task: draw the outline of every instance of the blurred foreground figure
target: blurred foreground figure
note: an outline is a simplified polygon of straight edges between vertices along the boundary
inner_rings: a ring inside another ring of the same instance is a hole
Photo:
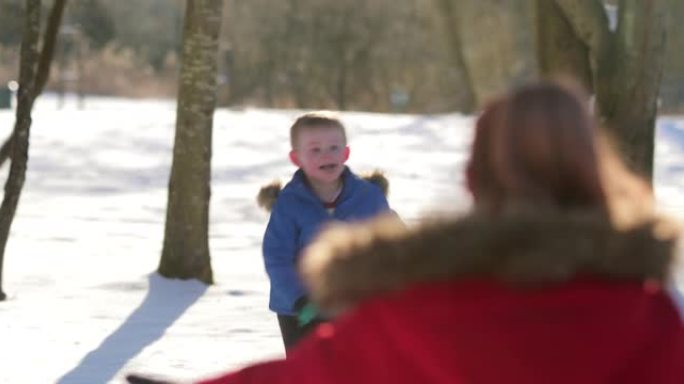
[[[338,318],[334,323],[323,325],[294,349],[287,359],[262,363],[201,383],[206,384],[258,383],[439,383],[471,384],[552,383],[676,384],[684,382],[684,326],[666,289],[674,266],[678,231],[672,223],[653,215],[651,189],[625,169],[600,136],[580,96],[555,84],[535,84],[512,92],[491,103],[478,119],[467,176],[475,207],[469,216],[409,229],[390,221],[379,221],[367,226],[341,226],[325,232],[304,257],[302,272],[314,302]]]

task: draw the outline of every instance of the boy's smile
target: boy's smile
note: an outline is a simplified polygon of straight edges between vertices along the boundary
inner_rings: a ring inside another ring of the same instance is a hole
[[[338,166],[338,164],[332,163],[328,164],[321,165],[319,168],[322,170],[327,171],[334,171]]]
[[[345,139],[341,131],[335,127],[322,126],[302,131],[298,138],[296,148],[291,152],[290,156],[294,164],[301,168],[311,183],[318,184],[322,186],[336,184],[344,168],[343,166],[349,155],[349,149],[346,145]]]

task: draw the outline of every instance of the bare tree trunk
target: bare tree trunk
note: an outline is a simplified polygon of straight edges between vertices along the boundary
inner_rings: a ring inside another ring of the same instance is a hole
[[[615,32],[610,31],[606,14],[601,1],[571,0],[555,0],[566,16],[576,33],[590,49],[594,70],[594,90],[596,95],[598,110],[602,123],[614,137],[621,153],[630,168],[650,180],[653,172],[654,139],[658,94],[663,71],[666,30],[666,3],[661,0],[623,0],[619,2],[618,26]]]
[[[196,278],[208,284],[214,283],[208,243],[208,233],[213,113],[216,102],[216,85],[218,42],[221,22],[222,0],[187,0],[183,36],[180,81],[178,96],[176,131],[173,159],[170,179],[164,243],[158,271],[162,276],[181,279]]]
[[[684,19],[684,2],[680,0],[667,0],[668,14],[668,22],[667,43],[664,74],[660,90],[661,100],[661,111],[681,113],[684,109],[684,48],[684,23],[680,22]]]
[[[651,180],[653,170],[655,123],[658,105],[658,96],[664,65],[666,22],[666,10],[664,1],[624,0],[620,2],[618,27],[613,59],[616,63],[610,66],[614,71],[609,83],[598,89],[597,98],[600,113],[607,128],[614,134],[629,165],[637,172]]]
[[[273,50],[276,55],[276,63],[275,67],[276,71],[282,70],[286,73],[287,79],[285,84],[277,84],[280,86],[277,92],[279,98],[290,96],[293,98],[296,108],[302,109],[311,107],[310,97],[311,98],[310,70],[311,62],[307,55],[309,51],[299,46],[305,41],[304,25],[307,23],[302,18],[302,5],[300,0],[289,0],[286,7],[287,11],[285,18],[285,26],[283,34],[277,41],[273,42],[278,48]],[[281,45],[284,40],[290,49],[285,48]]]
[[[35,97],[41,94],[49,77],[51,64],[53,60],[57,37],[65,6],[67,0],[56,0],[51,10],[43,37],[43,44],[37,69],[35,91]],[[12,140],[14,136],[14,131],[0,147],[0,168],[10,156]]]
[[[2,268],[6,246],[10,230],[14,217],[25,178],[26,169],[28,158],[28,147],[31,122],[31,111],[36,93],[36,65],[39,59],[38,54],[38,44],[40,29],[40,22],[41,0],[26,0],[25,7],[26,15],[21,47],[18,101],[15,126],[13,132],[12,159],[9,176],[5,186],[5,192],[0,211],[0,300],[4,300],[6,296],[2,289]]]
[[[604,62],[610,61],[612,41],[612,36],[609,26],[609,21],[603,3],[599,0],[555,0],[559,8],[564,14],[576,35],[589,48],[592,71],[594,79],[599,78],[599,71],[603,70],[606,66]]]
[[[537,0],[537,27],[539,64],[542,74],[548,78],[571,78],[577,80],[587,92],[593,90],[593,79],[590,62],[590,53],[588,47],[577,37],[565,15],[554,0]]]
[[[450,52],[455,64],[463,74],[465,92],[464,110],[470,112],[475,109],[475,105],[474,86],[472,82],[464,56],[459,31],[460,29],[453,0],[437,0],[438,6],[441,12],[449,43],[451,46]]]
[[[663,71],[667,23],[665,0],[619,0],[617,31],[611,31],[603,0],[533,0],[500,1],[494,0],[467,1],[451,0],[439,0],[452,19],[452,48],[459,50],[478,104],[516,84],[528,82],[539,76],[540,72],[546,75],[567,74],[575,77],[595,93],[597,109],[602,123],[614,138],[627,164],[634,170],[648,179],[652,177],[654,147],[654,137],[658,95]]]
[[[529,27],[534,24],[536,9],[534,0],[523,0],[509,1],[489,0],[467,1],[451,0],[451,6],[455,13],[456,22],[463,59],[470,79],[477,104],[481,105],[493,96],[502,92],[513,86],[526,83],[537,78],[539,74],[535,30]]]
[[[43,43],[38,64],[38,68],[36,76],[36,82],[35,97],[41,94],[49,78],[50,72],[50,67],[53,60],[56,42],[64,11],[66,0],[55,0],[48,18],[47,24],[43,36]]]

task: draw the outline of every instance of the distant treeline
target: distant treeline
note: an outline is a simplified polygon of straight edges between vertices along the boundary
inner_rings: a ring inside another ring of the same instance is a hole
[[[472,107],[467,91],[462,88],[464,73],[457,60],[450,55],[449,42],[436,0],[225,0],[219,69],[220,104],[276,107],[355,109],[377,111],[441,112],[458,110],[467,111]],[[60,37],[60,43],[48,90],[80,88],[83,92],[133,97],[175,97],[177,67],[185,0],[69,0]],[[684,106],[684,24],[676,21],[684,18],[684,1],[670,0],[673,20],[662,90],[662,105],[671,109]],[[0,4],[0,84],[17,77],[18,52],[23,16],[23,0],[3,0]],[[52,1],[43,1],[46,16]]]

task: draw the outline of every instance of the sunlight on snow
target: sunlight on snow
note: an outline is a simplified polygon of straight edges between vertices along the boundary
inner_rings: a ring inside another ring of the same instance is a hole
[[[100,98],[86,99],[87,110],[78,111],[74,102],[57,111],[53,95],[40,98],[34,113],[27,178],[6,254],[3,287],[10,297],[0,307],[0,361],[11,362],[0,369],[0,383],[101,382],[120,382],[123,373],[133,371],[158,372],[181,379],[205,375],[283,354],[275,317],[267,310],[268,286],[261,259],[261,240],[268,215],[257,207],[254,199],[260,186],[276,179],[286,182],[294,170],[287,160],[289,126],[300,111],[252,109],[216,111],[212,155],[212,186],[210,242],[216,285],[207,288],[196,282],[166,281],[153,273],[160,259],[175,120],[175,104],[167,101],[138,101]],[[351,112],[341,115],[347,125],[352,152],[349,164],[357,173],[381,168],[390,180],[390,205],[410,224],[427,215],[439,215],[468,210],[470,198],[463,187],[463,170],[471,140],[471,117],[456,115],[397,115]],[[684,119],[662,118],[658,130],[655,179],[657,197],[662,210],[684,218]],[[0,132],[6,135],[15,121],[11,111],[0,111]]]

